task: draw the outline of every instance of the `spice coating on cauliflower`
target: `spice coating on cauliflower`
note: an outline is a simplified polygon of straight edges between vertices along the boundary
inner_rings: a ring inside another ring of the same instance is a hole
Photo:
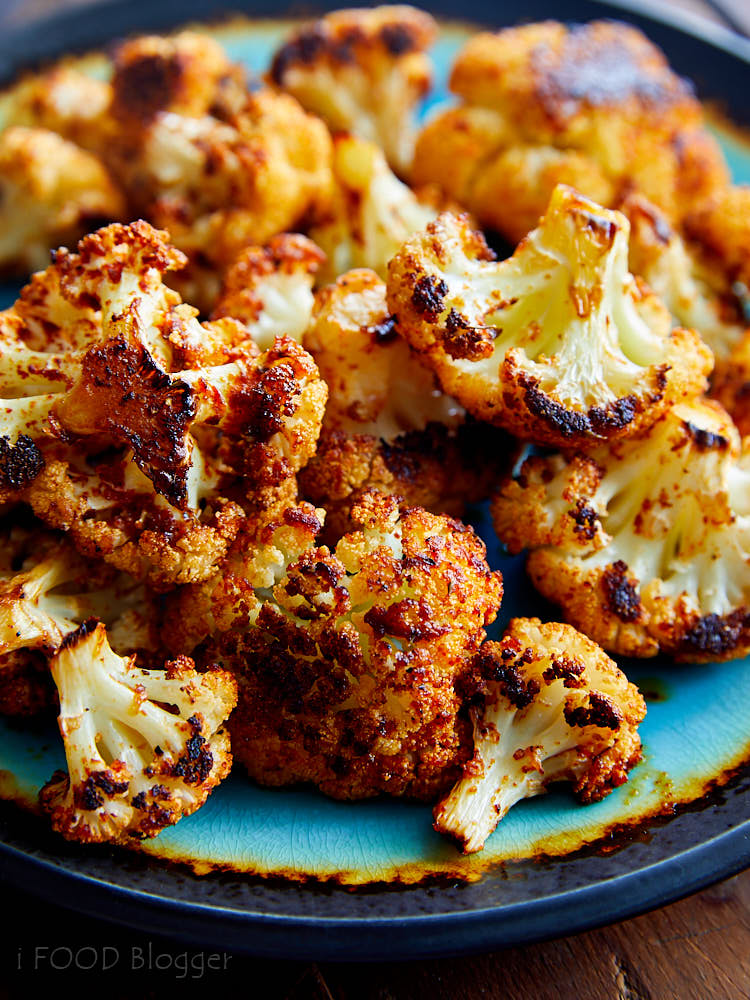
[[[405,245],[389,265],[388,302],[402,335],[436,373],[444,390],[457,398],[474,416],[499,424],[518,436],[542,443],[589,446],[600,440],[630,435],[649,425],[676,400],[703,390],[713,357],[693,331],[672,328],[668,310],[628,273],[627,264],[629,223],[622,214],[604,209],[562,185],[555,190],[546,215],[507,261],[496,262],[481,235],[470,230],[466,217],[445,213]]]
[[[539,591],[562,607],[568,620],[608,650],[625,655],[652,656],[661,651],[688,662],[717,661],[745,655],[750,647],[750,491],[750,451],[741,445],[737,431],[725,411],[712,400],[695,400],[671,409],[644,436],[617,443],[586,455],[533,457],[524,462],[517,480],[506,482],[493,502],[493,517],[497,533],[513,553],[529,547],[528,571]]]
[[[77,254],[59,251],[52,266],[33,280],[14,307],[0,315],[0,331],[7,342],[0,386],[4,393],[0,482],[9,495],[24,495],[41,520],[70,532],[81,551],[105,560],[160,588],[208,576],[238,528],[244,509],[270,502],[276,494],[294,495],[296,472],[315,450],[327,392],[311,357],[295,342],[281,337],[261,356],[244,326],[228,319],[200,325],[193,310],[161,282],[164,273],[182,262],[182,255],[166,243],[164,234],[139,221],[128,226],[110,226],[82,240]]]
[[[437,214],[437,209],[429,203],[429,192],[422,192],[422,200],[392,173],[380,149],[372,143],[346,134],[334,137],[333,169],[334,187],[330,209],[325,218],[311,229],[310,235],[327,255],[327,262],[320,275],[320,282],[331,281],[348,270],[362,267],[371,268],[385,278],[388,263],[408,237],[425,227]]]
[[[0,271],[25,275],[48,264],[50,247],[76,240],[85,233],[93,220],[108,220],[123,218],[126,210],[123,198],[99,158],[46,129],[15,126],[0,132]]]
[[[434,810],[435,829],[458,840],[465,854],[480,851],[494,828],[516,802],[546,792],[553,781],[569,781],[581,803],[598,801],[627,780],[628,771],[641,760],[641,743],[637,729],[647,710],[639,691],[595,643],[568,625],[541,622],[537,619],[514,619],[500,642],[486,642],[475,660],[473,673],[465,687],[473,690],[474,754],[464,765],[462,778]]]
[[[364,10],[356,9],[334,11],[294,34],[276,53],[270,71],[272,81],[295,96],[306,109],[321,116],[332,130],[350,132],[375,143],[384,150],[391,166],[403,175],[408,169],[412,158],[415,128],[413,118],[417,103],[426,95],[432,81],[432,66],[425,51],[437,37],[437,25],[429,13],[407,6],[382,6]]]
[[[610,20],[568,26],[550,21],[473,36],[458,55],[451,77],[450,86],[466,103],[443,113],[429,123],[418,139],[412,176],[415,183],[436,183],[478,217],[482,225],[494,227],[514,241],[520,238],[543,212],[555,183],[576,185],[585,195],[612,206],[628,191],[636,190],[657,204],[673,223],[730,180],[719,145],[703,126],[703,112],[689,85],[671,71],[662,53],[636,29]],[[462,155],[464,165],[454,163]]]
[[[104,625],[92,620],[67,637],[50,666],[60,699],[59,727],[65,745],[68,773],[57,772],[40,792],[40,802],[54,829],[68,839],[86,843],[119,842],[150,837],[201,807],[215,786],[230,772],[231,758],[228,734],[221,727],[236,703],[236,683],[228,672],[215,669],[200,675],[186,656],[167,663],[164,670],[141,670],[133,657],[123,658],[111,651]]]
[[[273,238],[263,247],[250,247],[243,251],[224,277],[223,287],[212,314],[213,319],[230,317],[243,323],[257,345],[264,351],[270,347],[275,336],[286,335],[299,343],[310,322],[314,305],[313,285],[317,274],[325,259],[325,255],[313,241],[299,234],[282,234]]]
[[[314,320],[305,335],[304,346],[313,354],[330,391],[321,435],[316,454],[299,475],[300,489],[307,498],[327,510],[324,540],[334,542],[352,528],[351,509],[366,488],[399,495],[412,504],[460,517],[466,502],[484,500],[501,474],[511,465],[515,450],[501,430],[467,419],[463,409],[439,389],[433,376],[418,361],[399,334],[387,307],[384,283],[371,270],[352,270],[318,293]]]
[[[235,758],[262,784],[312,783],[336,798],[355,799],[383,793],[429,799],[455,779],[469,736],[456,686],[486,634],[484,628],[494,619],[502,596],[501,577],[486,566],[484,545],[471,529],[449,518],[402,506],[391,496],[367,494],[352,513],[360,529],[341,538],[334,551],[310,545],[301,555],[270,566],[265,561],[257,578],[251,578],[258,561],[249,562],[244,575],[245,601],[241,575],[235,572],[214,588],[212,619],[219,622],[223,614],[222,594],[228,594],[230,631],[218,634],[206,648],[209,659],[221,662],[239,676],[240,701],[230,723]],[[284,515],[309,526],[309,511]],[[196,618],[204,605],[195,602]]]

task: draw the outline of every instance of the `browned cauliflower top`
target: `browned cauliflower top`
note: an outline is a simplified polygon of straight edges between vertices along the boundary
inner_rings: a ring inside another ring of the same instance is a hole
[[[295,494],[294,474],[314,451],[327,394],[312,358],[294,340],[279,338],[261,355],[243,324],[227,319],[200,325],[193,310],[161,282],[164,272],[181,264],[182,255],[147,223],[108,226],[83,240],[76,254],[61,250],[48,270],[35,276],[14,307],[0,315],[0,336],[5,340],[0,390],[5,395],[0,456],[0,482],[7,496],[25,496],[37,514],[51,525],[70,530],[78,547],[162,588],[209,575],[237,528],[243,509],[268,502],[273,493]]]
[[[529,548],[528,571],[539,591],[562,607],[568,620],[606,648],[625,655],[652,656],[661,650],[685,661],[713,661],[745,655],[750,647],[750,492],[750,454],[725,411],[714,401],[700,399],[674,406],[643,436],[615,443],[586,455],[530,457],[516,479],[505,482],[492,504],[496,531],[512,553]]]
[[[472,702],[474,753],[464,764],[462,778],[434,810],[435,828],[458,840],[466,854],[481,850],[486,840],[511,807],[520,800],[546,792],[551,782],[572,781],[575,796],[585,803],[599,800],[627,780],[628,771],[642,758],[638,727],[647,710],[639,691],[595,643],[570,626],[533,619],[513,619],[500,642],[485,642],[474,662],[473,672],[464,685]]]
[[[351,132],[381,146],[394,169],[405,172],[411,161],[415,131],[413,117],[417,103],[427,92],[432,80],[432,66],[425,51],[437,37],[437,26],[430,14],[406,5],[391,5],[364,9],[346,9],[331,12],[319,20],[299,29],[276,53],[270,71],[272,81],[293,94],[307,110],[320,115],[333,131]]]
[[[445,111],[428,124],[418,140],[412,178],[418,183],[435,182],[474,213],[482,224],[492,226],[518,241],[543,212],[555,183],[574,185],[586,195],[611,206],[628,190],[637,190],[652,200],[675,222],[728,181],[728,171],[718,144],[704,128],[702,110],[689,85],[673,73],[660,50],[635,28],[609,20],[569,26],[549,21],[473,36],[458,55],[451,77],[451,87],[465,102],[459,108]]]
[[[694,332],[672,327],[669,311],[627,271],[629,223],[623,215],[600,207],[565,186],[557,187],[540,226],[526,237],[511,258],[497,263],[480,233],[472,232],[465,217],[444,213],[423,232],[408,240],[389,265],[388,302],[402,335],[437,375],[445,391],[453,394],[474,416],[501,425],[517,435],[540,443],[591,446],[601,440],[630,435],[649,425],[675,401],[703,390],[713,357]]]

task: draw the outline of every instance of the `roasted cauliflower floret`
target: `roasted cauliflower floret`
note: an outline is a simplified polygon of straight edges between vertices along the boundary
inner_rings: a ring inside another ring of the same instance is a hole
[[[282,234],[273,238],[263,247],[250,247],[243,251],[225,276],[221,293],[212,314],[213,319],[230,317],[243,323],[258,346],[264,350],[268,349],[276,336],[287,335],[299,343],[310,322],[314,305],[313,287],[316,275],[326,257],[317,245],[300,234]]]
[[[315,317],[302,342],[315,358],[330,393],[317,452],[300,475],[300,489],[311,501],[327,509],[325,540],[335,541],[352,528],[351,507],[366,488],[403,496],[409,503],[460,516],[466,503],[484,499],[512,461],[515,450],[501,430],[471,420],[457,403],[439,389],[433,376],[420,364],[398,333],[387,307],[384,283],[371,270],[352,270],[318,293]]]
[[[230,61],[222,46],[207,34],[186,30],[169,37],[152,35],[137,37],[120,45],[115,53],[112,86],[113,95],[111,113],[121,126],[136,131],[151,123],[159,114],[166,112],[197,119],[210,114],[220,117],[237,108],[245,99],[247,91],[244,67]]]
[[[382,6],[369,9],[352,9],[335,11],[296,32],[275,54],[270,73],[272,81],[294,95],[306,109],[321,116],[333,131],[351,132],[380,146],[394,169],[403,174],[410,166],[415,136],[414,113],[418,103],[426,94],[432,82],[432,66],[425,51],[437,37],[437,25],[429,14],[408,6]]]
[[[461,701],[456,689],[499,606],[502,589],[500,574],[491,572],[485,561],[485,547],[470,528],[450,519],[399,505],[395,498],[369,493],[352,513],[360,529],[341,538],[334,551],[310,546],[296,558],[280,544],[281,559],[259,559],[257,546],[236,551],[230,573],[220,572],[209,600],[209,621],[233,628],[215,636],[205,655],[217,659],[238,674],[241,699],[230,723],[235,756],[258,782],[274,786],[308,781],[336,798],[356,799],[383,793],[429,799],[454,781],[467,749],[467,720],[460,716]],[[204,622],[208,584],[192,589],[197,599],[191,608],[184,602],[179,612],[184,622]],[[286,513],[284,523],[296,518],[313,534],[308,509]]]
[[[0,132],[0,270],[22,275],[47,265],[51,248],[77,239],[89,229],[92,220],[121,219],[125,213],[124,200],[101,161],[95,156],[48,130],[15,126]]]
[[[703,127],[703,112],[689,85],[671,71],[662,53],[636,29],[610,20],[570,26],[550,21],[472,36],[458,55],[451,77],[450,87],[465,103],[458,108],[445,111],[428,124],[417,141],[412,178],[415,183],[434,183],[476,215],[481,224],[495,228],[516,242],[544,211],[555,184],[570,183],[585,195],[611,207],[628,190],[637,190],[657,204],[673,223],[730,179],[718,144]]]
[[[429,192],[423,192],[423,201],[392,173],[380,149],[373,143],[347,135],[334,137],[333,171],[334,191],[329,214],[322,222],[311,229],[310,235],[326,254],[327,262],[320,275],[320,281],[332,281],[351,268],[368,267],[385,277],[388,263],[408,237],[425,227],[437,214],[437,208],[429,202]]]
[[[670,409],[644,436],[615,443],[586,455],[535,457],[526,460],[517,479],[505,483],[492,505],[497,533],[513,553],[529,547],[528,571],[539,591],[562,607],[569,621],[607,649],[624,655],[651,656],[662,650],[683,661],[699,662],[729,659],[746,654],[750,648],[750,450],[743,445],[727,413],[714,401],[696,400]]]
[[[215,786],[230,772],[231,760],[229,738],[222,726],[237,701],[236,683],[229,673],[216,669],[200,675],[186,656],[168,663],[163,671],[139,669],[135,657],[120,657],[111,650],[104,625],[92,620],[67,637],[50,666],[60,699],[59,727],[64,742],[68,772],[56,772],[40,793],[40,801],[55,830],[68,839],[84,842],[119,842],[150,837],[201,807]]]
[[[9,497],[26,498],[38,516],[52,526],[69,530],[81,551],[105,560],[160,588],[208,576],[238,528],[244,509],[269,503],[279,491],[293,497],[296,472],[314,451],[327,393],[311,357],[292,340],[280,337],[262,356],[243,325],[228,319],[200,325],[193,310],[161,282],[163,273],[181,264],[182,256],[165,242],[165,235],[141,222],[105,228],[82,241],[76,254],[61,250],[47,272],[36,276],[15,307],[0,315],[0,333],[7,342],[0,386],[4,397],[0,462],[0,482]]]
[[[57,65],[42,73],[34,73],[24,77],[0,98],[0,114],[4,127],[19,126],[49,130],[82,148],[100,155],[105,151],[113,133],[109,110],[112,98],[111,85],[106,81],[95,78],[70,66]]]
[[[750,296],[750,185],[727,185],[714,193],[712,198],[694,208],[685,220],[685,232],[688,239],[714,266],[718,265],[729,281],[736,286],[736,293],[747,303]]]
[[[438,377],[444,390],[457,398],[473,416],[501,425],[517,435],[540,443],[590,446],[600,440],[630,435],[647,426],[679,398],[703,391],[713,356],[693,331],[672,328],[668,310],[628,273],[628,221],[623,215],[602,208],[563,186],[556,188],[545,216],[509,259],[497,263],[481,235],[471,230],[465,217],[444,213],[422,233],[409,240],[389,265],[388,303],[403,336]]]
[[[462,778],[434,809],[435,829],[458,840],[465,853],[480,851],[494,828],[516,802],[546,792],[551,783],[564,780],[572,783],[575,796],[584,803],[600,800],[627,780],[628,771],[641,760],[641,743],[637,728],[647,710],[639,691],[595,643],[570,626],[531,619],[514,619],[500,642],[486,642],[475,661],[473,675],[467,688],[473,688],[474,754],[464,765]]]

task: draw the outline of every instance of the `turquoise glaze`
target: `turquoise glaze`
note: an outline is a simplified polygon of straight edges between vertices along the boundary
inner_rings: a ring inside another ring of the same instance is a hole
[[[142,847],[149,854],[164,858],[190,860],[200,871],[222,866],[257,873],[339,878],[353,884],[395,879],[411,883],[429,873],[446,873],[471,879],[496,862],[544,853],[564,854],[593,842],[615,824],[631,823],[656,813],[667,803],[689,802],[703,795],[706,785],[750,756],[750,714],[741,707],[750,704],[750,659],[725,664],[685,667],[658,660],[624,663],[628,676],[637,683],[641,677],[662,693],[650,706],[641,730],[645,751],[644,762],[632,772],[630,782],[596,805],[581,807],[563,790],[519,804],[504,819],[480,855],[466,859],[431,829],[430,807],[389,800],[350,804],[335,802],[312,791],[265,790],[254,786],[238,771],[216,791],[203,809]],[[39,788],[65,760],[55,727],[23,729],[4,721],[0,723],[0,784],[3,794],[34,803]],[[549,620],[555,613],[539,599],[524,576],[522,561],[505,556],[491,529],[486,508],[478,508],[471,519],[488,544],[489,562],[504,573],[506,597],[494,634],[514,615],[538,615]],[[250,29],[247,25],[228,25],[214,31],[234,58],[244,60],[256,73],[263,70],[274,47],[284,36],[287,27],[275,23]],[[452,27],[436,48],[439,87],[429,106],[445,98],[445,82],[451,59],[467,30]],[[750,181],[750,148],[728,133],[719,133],[737,180]]]

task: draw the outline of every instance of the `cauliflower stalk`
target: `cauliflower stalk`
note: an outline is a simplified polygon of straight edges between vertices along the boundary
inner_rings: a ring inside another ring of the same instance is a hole
[[[120,657],[111,650],[104,625],[91,620],[69,635],[51,662],[51,671],[60,696],[59,726],[65,747],[68,774],[57,772],[40,792],[40,801],[55,830],[70,840],[86,842],[120,842],[152,836],[199,808],[213,789],[230,771],[231,758],[228,735],[221,727],[236,703],[236,685],[230,674],[220,670],[198,674],[186,656],[167,664],[164,670],[141,670],[133,657]]]
[[[650,424],[676,400],[703,390],[713,357],[694,332],[679,328],[672,331],[668,310],[628,273],[627,265],[629,224],[623,215],[601,208],[565,186],[557,187],[539,227],[527,236],[510,259],[496,263],[480,234],[470,231],[466,218],[446,213],[409,241],[389,264],[388,302],[403,336],[437,375],[443,387],[477,417],[499,424],[517,435],[540,443],[591,446],[600,440],[631,435]]]
[[[507,481],[492,504],[496,531],[512,552],[529,547],[528,571],[538,590],[563,607],[568,620],[606,648],[625,655],[652,656],[661,650],[685,661],[711,661],[743,656],[750,648],[750,455],[725,411],[711,400],[680,404],[663,416],[644,436],[584,455],[528,458],[515,481]]]
[[[601,799],[627,780],[628,771],[642,758],[638,727],[647,709],[637,689],[596,644],[570,626],[531,619],[514,619],[500,642],[486,642],[475,661],[473,718],[474,726],[474,754],[464,766],[463,777],[434,809],[435,829],[458,840],[466,854],[480,851],[496,825],[518,801],[545,793],[552,782],[570,781],[577,799],[586,803]]]

